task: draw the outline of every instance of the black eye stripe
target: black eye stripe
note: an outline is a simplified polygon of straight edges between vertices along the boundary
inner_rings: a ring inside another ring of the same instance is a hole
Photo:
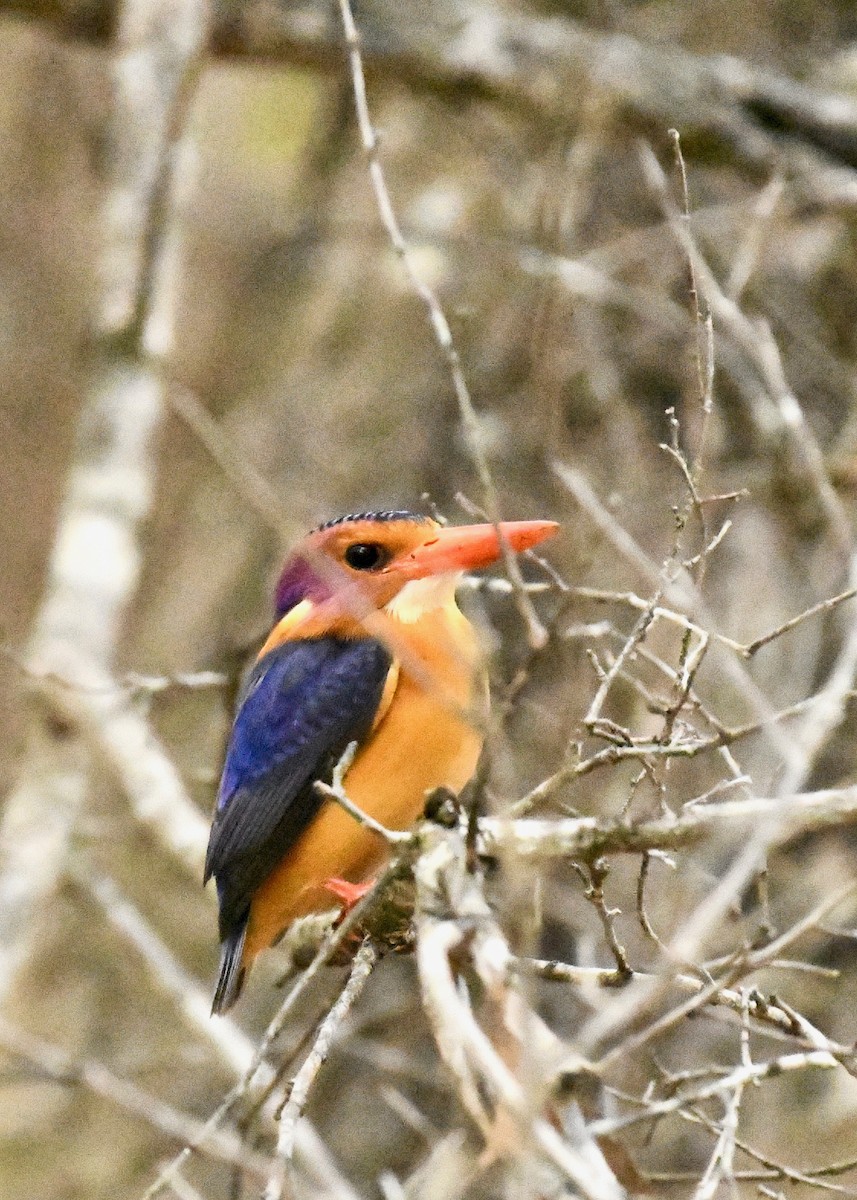
[[[372,570],[384,565],[389,560],[389,554],[383,547],[375,543],[367,542],[351,544],[345,551],[344,558],[347,565],[357,570]]]

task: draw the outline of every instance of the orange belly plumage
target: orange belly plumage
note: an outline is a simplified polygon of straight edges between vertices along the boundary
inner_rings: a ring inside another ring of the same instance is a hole
[[[443,785],[458,793],[474,773],[482,745],[481,719],[484,712],[484,690],[475,634],[457,607],[449,606],[410,625],[397,623],[396,639],[419,669],[411,673],[403,661],[389,705],[343,779],[348,796],[359,808],[390,829],[408,830],[422,814],[426,792]],[[297,917],[334,906],[330,894],[322,884],[332,876],[358,883],[377,869],[387,856],[384,841],[330,800],[254,895],[242,960],[245,967]]]

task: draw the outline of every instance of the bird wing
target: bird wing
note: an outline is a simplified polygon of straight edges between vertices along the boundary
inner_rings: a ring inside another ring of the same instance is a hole
[[[220,932],[223,939],[244,921],[254,893],[309,825],[322,803],[312,784],[329,775],[350,741],[362,741],[373,727],[392,660],[383,644],[371,638],[347,640],[331,636],[283,642],[257,662],[242,693],[229,744],[206,858],[205,879],[216,876],[220,906]]]

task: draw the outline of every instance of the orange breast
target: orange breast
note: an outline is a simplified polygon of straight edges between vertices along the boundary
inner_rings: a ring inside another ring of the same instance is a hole
[[[409,829],[421,815],[427,790],[444,785],[458,792],[474,773],[483,742],[478,726],[484,709],[485,689],[474,631],[455,605],[447,605],[410,624],[395,622],[395,640],[408,653],[403,655],[395,690],[386,712],[356,757],[344,780],[347,793],[357,806],[391,829]],[[294,917],[331,907],[331,895],[321,886],[327,878],[338,877],[357,883],[378,868],[386,856],[385,843],[330,801],[254,896],[242,962],[249,964],[259,951],[271,944]]]

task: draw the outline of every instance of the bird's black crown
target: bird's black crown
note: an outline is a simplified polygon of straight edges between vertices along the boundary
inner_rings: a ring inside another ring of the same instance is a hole
[[[314,532],[320,532],[348,522],[364,520],[382,522],[405,520],[421,523],[426,523],[431,519],[425,515],[406,510],[382,510],[350,514],[329,520],[318,526]]]

